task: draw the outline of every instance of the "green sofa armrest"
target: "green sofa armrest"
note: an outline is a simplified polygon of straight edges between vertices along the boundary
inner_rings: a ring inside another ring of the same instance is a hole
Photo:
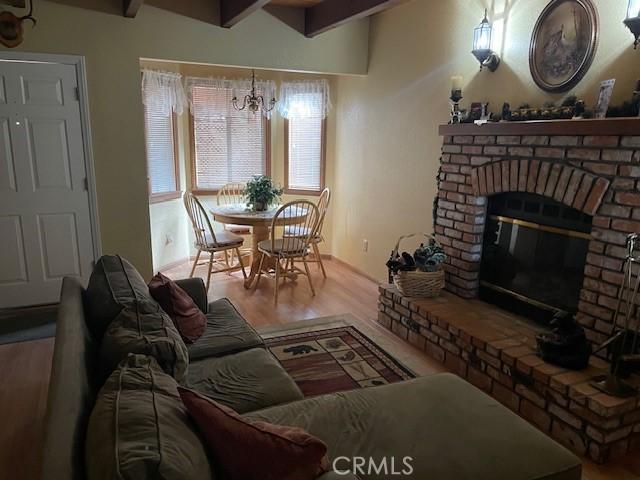
[[[186,292],[193,300],[198,307],[204,314],[208,314],[208,302],[207,293],[204,282],[201,278],[194,277],[196,278],[191,278],[176,280],[176,284]]]

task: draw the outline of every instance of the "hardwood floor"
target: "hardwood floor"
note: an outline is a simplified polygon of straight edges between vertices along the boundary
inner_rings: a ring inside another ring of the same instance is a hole
[[[442,371],[442,366],[376,324],[378,285],[336,261],[325,261],[329,279],[324,279],[312,265],[312,275],[317,294],[312,298],[305,278],[300,277],[298,281],[281,286],[279,306],[273,306],[273,282],[264,278],[256,291],[244,290],[241,274],[214,275],[209,293],[210,299],[228,297],[255,327],[283,324],[305,319],[349,313],[355,316],[360,326],[383,337],[392,350],[412,359],[412,368],[420,374]],[[0,479],[31,480],[39,478],[39,469],[42,446],[42,429],[53,350],[53,338],[0,346],[0,377],[2,384],[0,395]],[[634,455],[605,466],[597,466],[585,460],[583,480],[640,480],[640,456]],[[188,276],[190,266],[186,264],[163,272],[174,279]],[[197,274],[205,274],[201,269]]]

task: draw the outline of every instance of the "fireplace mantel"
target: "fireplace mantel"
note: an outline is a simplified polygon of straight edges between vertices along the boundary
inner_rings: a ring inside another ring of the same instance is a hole
[[[480,125],[470,124],[454,124],[440,125],[439,132],[441,136],[452,135],[585,135],[612,136],[621,135],[640,135],[640,117],[638,118],[618,118],[596,119],[564,120],[551,120],[516,122],[491,122]]]

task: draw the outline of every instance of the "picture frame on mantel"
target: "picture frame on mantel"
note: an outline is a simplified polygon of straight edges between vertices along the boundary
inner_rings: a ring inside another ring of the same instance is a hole
[[[545,8],[541,14],[534,28],[530,46],[530,56],[529,60],[531,73],[536,84],[545,91],[558,93],[568,91],[580,82],[591,66],[598,46],[599,24],[597,12],[591,0],[552,0]]]

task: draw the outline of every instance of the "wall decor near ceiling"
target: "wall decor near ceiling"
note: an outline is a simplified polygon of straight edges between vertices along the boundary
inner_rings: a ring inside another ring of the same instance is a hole
[[[533,78],[541,89],[552,92],[564,92],[576,85],[584,76],[590,67],[595,54],[598,42],[598,18],[596,10],[590,0],[552,0],[543,11],[535,26],[530,47],[530,67]]]
[[[35,27],[36,20],[33,16],[33,0],[31,0],[28,13],[24,16],[18,17],[11,12],[7,11],[0,12],[0,43],[10,48],[13,48],[21,44],[23,40],[23,22],[27,20],[31,21]]]

